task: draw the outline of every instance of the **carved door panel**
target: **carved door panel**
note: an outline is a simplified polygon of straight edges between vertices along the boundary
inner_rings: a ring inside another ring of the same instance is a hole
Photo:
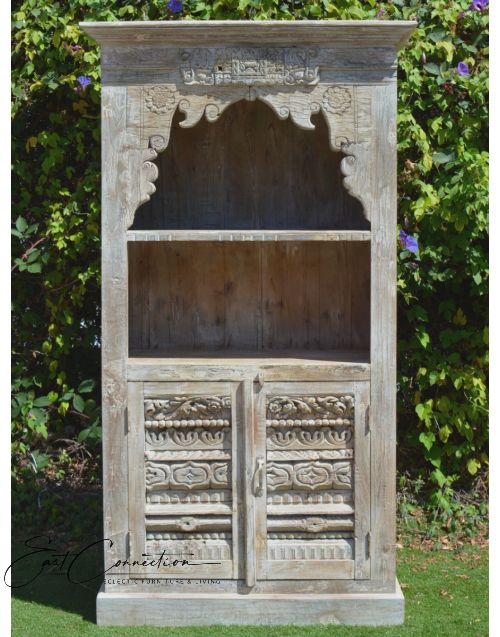
[[[158,559],[165,551],[162,568],[150,565],[132,565],[130,573],[149,577],[238,578],[241,559],[238,539],[241,525],[237,494],[240,488],[239,467],[239,446],[238,383],[210,382],[173,383],[129,382],[129,434],[128,455],[130,488],[129,519],[130,534],[129,551],[131,560]]]
[[[307,383],[287,382],[255,384],[255,470],[253,488],[256,522],[256,579],[366,579],[370,577],[369,543],[370,521],[370,479],[369,382],[319,382]]]

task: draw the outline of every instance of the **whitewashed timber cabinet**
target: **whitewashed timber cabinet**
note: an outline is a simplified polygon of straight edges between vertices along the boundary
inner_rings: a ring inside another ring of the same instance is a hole
[[[396,198],[396,54],[415,26],[412,22],[201,22],[82,23],[102,48],[102,316],[104,509],[105,565],[127,560],[124,566],[109,571],[97,600],[97,622],[105,624],[296,623],[390,624],[403,622],[403,598],[395,576]],[[164,552],[163,567],[147,564]]]

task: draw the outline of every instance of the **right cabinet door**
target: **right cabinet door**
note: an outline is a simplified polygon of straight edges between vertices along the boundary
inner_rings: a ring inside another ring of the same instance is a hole
[[[369,535],[370,531],[370,442],[369,419],[369,382],[295,382],[255,384],[254,439],[257,472],[255,490],[257,579],[370,579]]]

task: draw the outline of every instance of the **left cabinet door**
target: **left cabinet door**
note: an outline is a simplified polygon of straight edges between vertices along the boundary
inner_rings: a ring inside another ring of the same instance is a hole
[[[235,579],[239,578],[242,559],[241,537],[242,521],[238,495],[241,491],[240,435],[242,418],[239,409],[240,383],[214,382],[128,382],[129,547],[131,576],[161,578],[173,577]]]

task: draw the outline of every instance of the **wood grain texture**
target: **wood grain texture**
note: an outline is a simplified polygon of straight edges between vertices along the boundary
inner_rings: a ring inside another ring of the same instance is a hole
[[[374,200],[373,230],[374,234],[371,244],[371,355],[372,371],[371,394],[371,476],[372,490],[371,494],[372,524],[371,548],[373,556],[371,577],[384,583],[395,581],[396,503],[396,293],[396,213],[397,209],[396,174],[396,115],[397,105],[396,84],[388,87],[375,87],[374,112],[377,134],[374,142],[378,150],[378,159],[371,177],[371,187],[377,196]]]
[[[105,563],[109,565],[124,557],[127,553],[128,513],[128,469],[126,440],[127,424],[126,416],[127,400],[127,387],[125,365],[127,356],[128,322],[127,306],[128,302],[126,225],[128,188],[121,182],[126,166],[127,127],[126,114],[127,88],[104,87],[102,94],[102,235],[102,377],[103,477],[104,537],[111,543],[105,550]]]
[[[370,231],[358,231],[340,230],[336,231],[282,230],[265,230],[261,231],[247,230],[164,230],[160,229],[155,231],[145,230],[127,230],[127,241],[155,241],[264,241],[272,241],[276,242],[289,241],[370,241],[371,236]]]
[[[154,43],[163,45],[167,44],[216,45],[238,43],[248,43],[255,46],[268,43],[273,45],[282,44],[293,45],[297,42],[330,46],[333,41],[338,45],[347,45],[354,48],[358,48],[374,46],[395,47],[404,45],[418,23],[410,21],[352,20],[284,21],[268,20],[259,22],[244,20],[233,20],[217,21],[180,21],[175,23],[167,21],[113,22],[81,22],[79,26],[101,45]]]
[[[131,290],[129,312],[131,350],[212,350],[218,351],[245,350],[303,350],[366,349],[369,345],[369,253],[364,242],[298,242],[294,243],[246,242],[229,243],[211,242],[136,242],[129,245],[129,285]],[[144,319],[144,313],[149,313],[149,320]]]
[[[244,595],[218,593],[186,594],[160,592],[155,594],[133,592],[99,593],[97,601],[97,623],[104,625],[136,625],[151,624],[161,626],[205,625],[217,623],[236,624],[297,624],[395,625],[404,623],[404,599],[398,583],[395,593],[368,593],[322,594],[318,593],[284,594],[279,593]],[[300,582],[304,589],[308,582]]]
[[[144,395],[142,382],[128,383],[128,399],[127,403],[128,431],[127,441],[128,451],[128,485],[129,501],[128,505],[129,527],[128,559],[138,559],[146,551],[145,504],[144,463],[144,415],[143,411]]]

